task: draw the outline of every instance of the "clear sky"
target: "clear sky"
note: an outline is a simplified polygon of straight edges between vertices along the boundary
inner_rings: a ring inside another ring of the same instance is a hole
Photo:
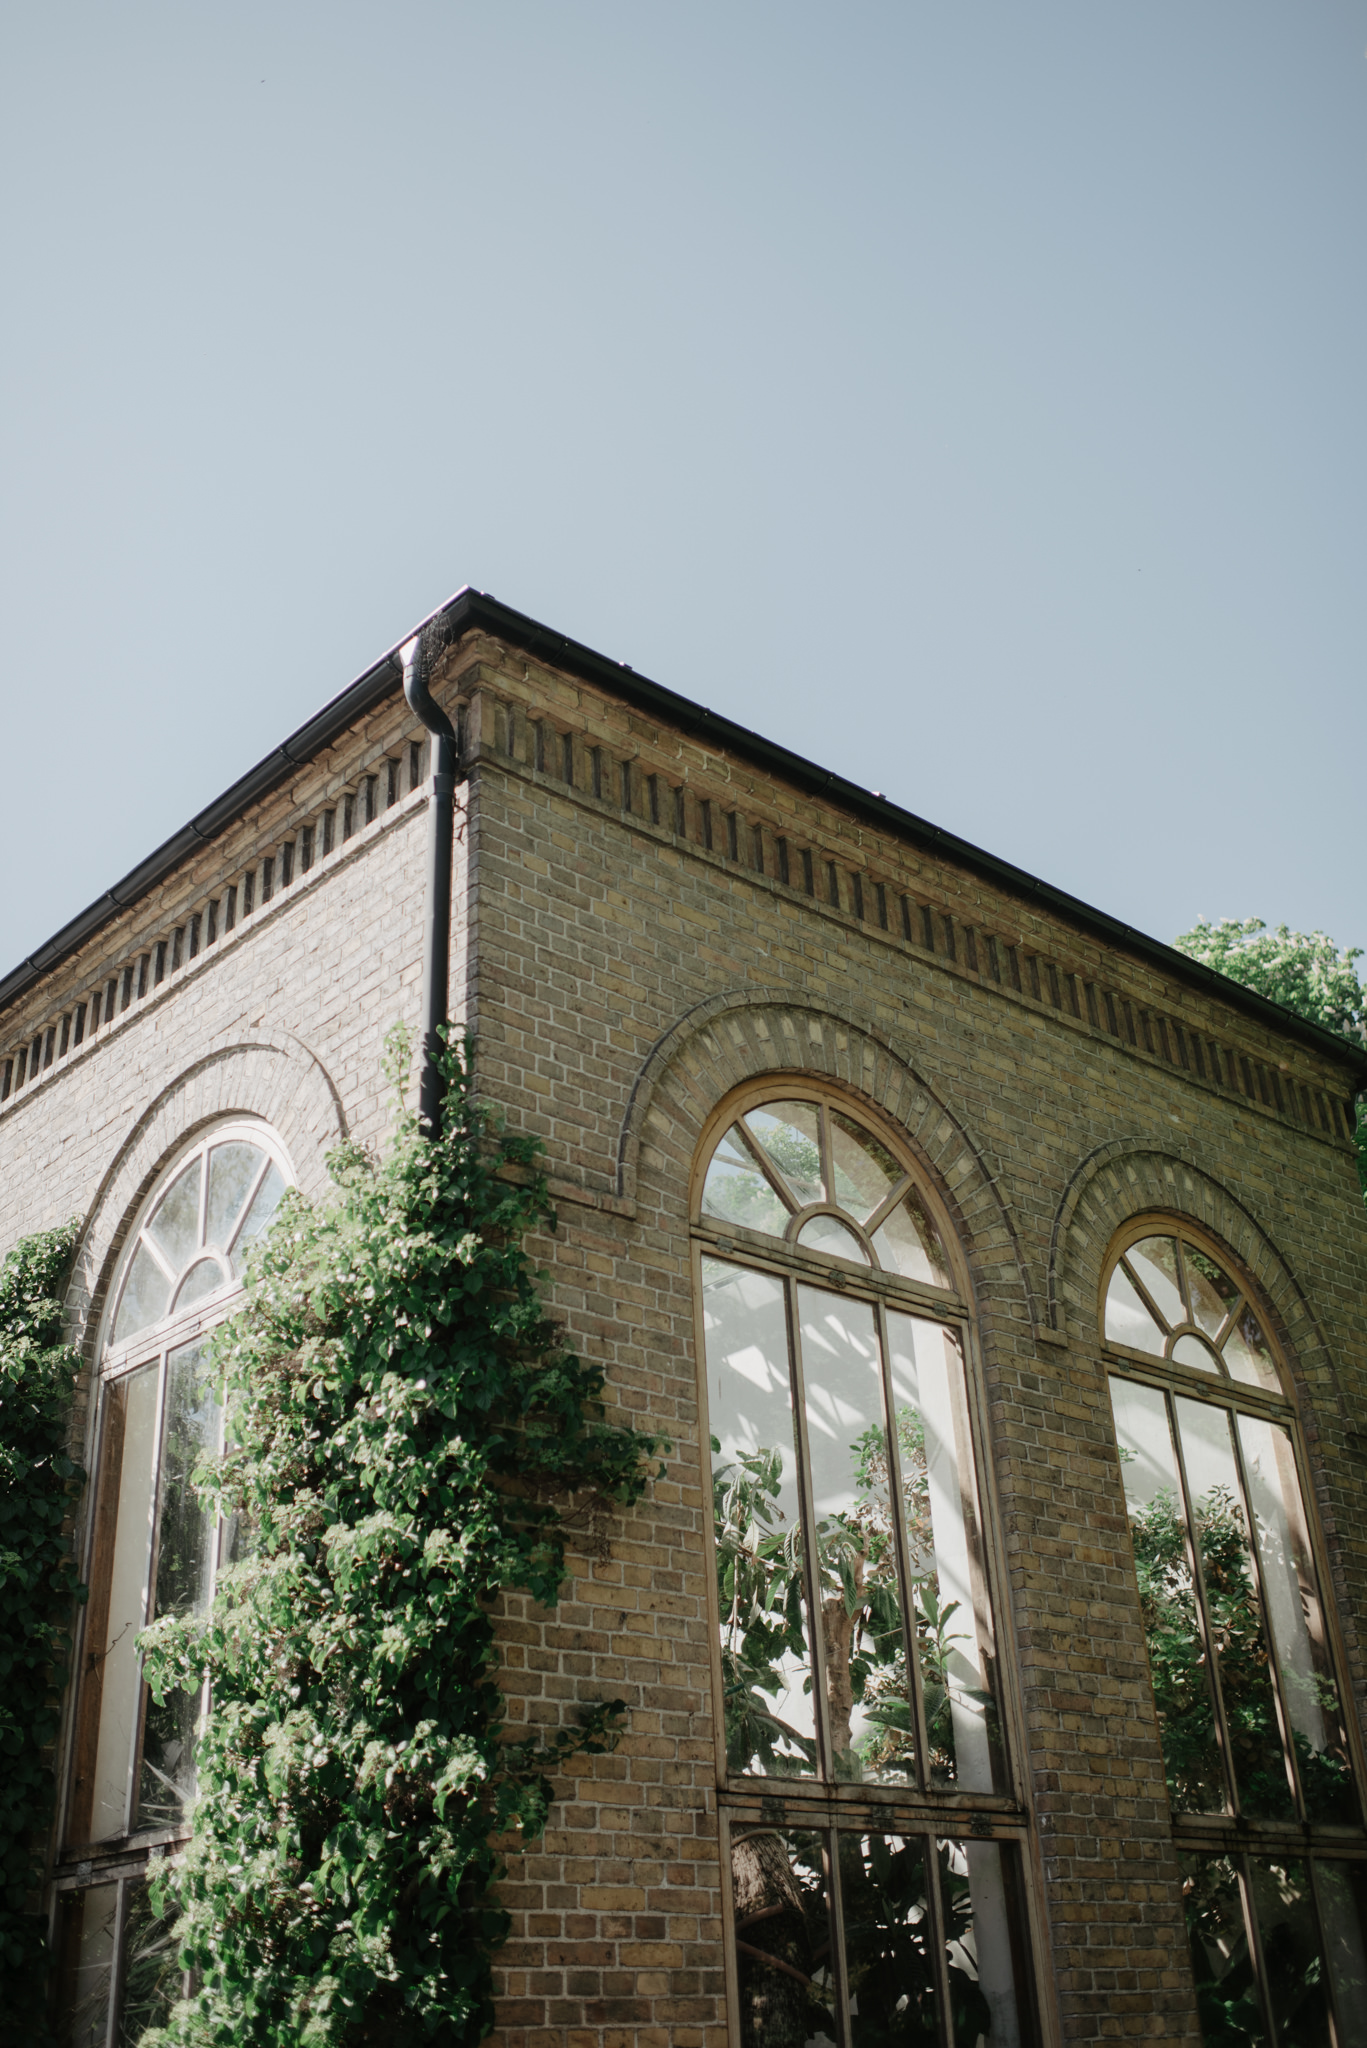
[[[1257,914],[1367,944],[1363,857],[1367,496],[1367,0],[966,0],[966,4],[455,0],[218,0],[43,0],[0,16],[0,591],[0,971],[92,900],[459,585],[472,583],[1164,938],[1206,916]]]

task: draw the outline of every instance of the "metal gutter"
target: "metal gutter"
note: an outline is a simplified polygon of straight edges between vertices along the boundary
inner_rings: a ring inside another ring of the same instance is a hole
[[[403,682],[399,648],[436,621],[438,642],[449,645],[471,631],[482,631],[583,679],[678,729],[750,761],[813,796],[822,797],[896,837],[922,847],[1086,931],[1109,946],[1128,950],[1164,974],[1250,1016],[1266,1029],[1297,1040],[1348,1070],[1358,1087],[1367,1087],[1367,1051],[1015,866],[789,750],[512,609],[488,594],[465,587],[408,632],[384,656],[139,866],[0,981],[1,1011],[105,924],[163,879],[189,853],[226,829],[256,800],[271,791]]]

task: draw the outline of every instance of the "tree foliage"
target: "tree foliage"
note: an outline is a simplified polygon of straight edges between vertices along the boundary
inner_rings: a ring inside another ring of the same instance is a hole
[[[250,1272],[245,1305],[218,1334],[214,1357],[227,1378],[229,1450],[197,1475],[234,1534],[238,1560],[223,1574],[211,1614],[160,1621],[142,1637],[154,1693],[210,1682],[212,1706],[198,1745],[199,1794],[188,1852],[151,1893],[156,1911],[177,1915],[182,1959],[196,1988],[146,2041],[220,2048],[339,2048],[474,2043],[491,2027],[491,1957],[509,1926],[491,1891],[510,1843],[539,1834],[552,1796],[548,1776],[575,1754],[612,1747],[621,1703],[604,1702],[546,1739],[511,1739],[499,1686],[492,1602],[507,1588],[554,1606],[565,1575],[566,1502],[579,1514],[640,1498],[664,1441],[603,1419],[603,1371],[578,1359],[543,1310],[521,1240],[551,1217],[534,1141],[507,1136],[473,1098],[465,1049],[451,1048],[443,1137],[431,1143],[405,1114],[383,1164],[347,1145],[329,1160],[337,1198],[321,1208],[292,1193]],[[392,1076],[402,1088],[407,1047],[391,1047]]]
[[[0,1976],[7,2020],[35,2044],[46,2039],[43,1997],[46,1958],[42,1919],[33,1909],[53,1795],[50,1749],[56,1736],[69,1626],[79,1589],[71,1540],[64,1531],[84,1475],[65,1452],[71,1396],[79,1368],[79,1355],[62,1341],[62,1292],[79,1232],[73,1223],[20,1241],[0,1272],[0,1930]]]
[[[1203,919],[1172,942],[1181,951],[1326,1029],[1359,1041],[1367,1035],[1367,995],[1354,964],[1364,955],[1361,948],[1340,949],[1324,932],[1300,933],[1282,924],[1271,931],[1259,917],[1244,920],[1222,919],[1217,924]]]

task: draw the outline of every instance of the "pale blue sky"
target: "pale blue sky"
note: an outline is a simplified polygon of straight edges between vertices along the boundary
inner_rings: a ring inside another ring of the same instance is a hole
[[[434,4],[52,2],[0,19],[0,197],[5,313],[0,328],[0,642],[5,774],[0,823],[0,972],[101,892],[457,586],[469,581],[1164,938],[1205,915],[1266,915],[1363,943],[1364,542],[1367,538],[1367,0],[917,4]]]

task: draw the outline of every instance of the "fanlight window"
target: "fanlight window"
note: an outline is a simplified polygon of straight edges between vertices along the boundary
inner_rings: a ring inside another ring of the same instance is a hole
[[[285,1163],[257,1126],[222,1129],[176,1163],[152,1196],[113,1290],[112,1334],[103,1360],[91,1560],[65,1826],[67,1877],[59,1874],[65,2039],[93,2044],[138,2039],[180,1993],[174,1943],[153,1913],[143,1874],[149,1848],[184,1836],[196,1793],[195,1744],[206,1701],[199,1691],[173,1691],[157,1702],[143,1680],[138,1634],[158,1617],[207,1613],[217,1573],[233,1557],[234,1532],[219,1526],[191,1483],[196,1463],[222,1449],[223,1414],[219,1384],[209,1365],[207,1338],[186,1314],[198,1310],[206,1323],[229,1311],[248,1248],[271,1221],[288,1184]]]
[[[716,1146],[706,1174],[702,1203],[704,1215],[813,1250],[938,1287],[951,1286],[950,1273],[940,1235],[912,1178],[881,1141],[842,1110],[820,1101],[778,1099],[750,1109],[730,1126]]]
[[[851,2048],[872,2040],[1017,2044],[1032,2037],[1017,1966],[1021,1952],[1018,1845],[1012,1838],[965,1842],[959,1795],[971,1793],[1009,1813],[992,1606],[966,1366],[966,1325],[940,1227],[906,1163],[837,1098],[792,1089],[749,1104],[728,1123],[705,1161],[697,1213],[726,1761],[722,1808],[730,1849],[733,1955],[743,2043]],[[884,1827],[854,1818],[849,1797],[877,1800]]]
[[[152,1207],[125,1268],[113,1324],[112,1343],[118,1347],[171,1314],[177,1314],[235,1284],[248,1246],[272,1218],[287,1185],[280,1167],[265,1146],[243,1136],[231,1136],[197,1149]]]
[[[1213,1256],[1185,1234],[1156,1232],[1139,1239],[1117,1260],[1106,1291],[1105,1336],[1111,1342],[1194,1370],[1223,1376],[1276,1394],[1283,1391],[1275,1359],[1256,1312],[1245,1291]]]
[[[1298,1430],[1275,1352],[1249,1288],[1223,1257],[1186,1229],[1160,1223],[1120,1247],[1104,1289],[1104,1337],[1144,1364],[1112,1371],[1110,1390],[1176,1842],[1181,1861],[1198,2000],[1209,2040],[1290,2041],[1364,2040],[1360,1996],[1367,1979],[1364,1867],[1333,1856],[1365,1836],[1338,1670],[1299,1468]]]

